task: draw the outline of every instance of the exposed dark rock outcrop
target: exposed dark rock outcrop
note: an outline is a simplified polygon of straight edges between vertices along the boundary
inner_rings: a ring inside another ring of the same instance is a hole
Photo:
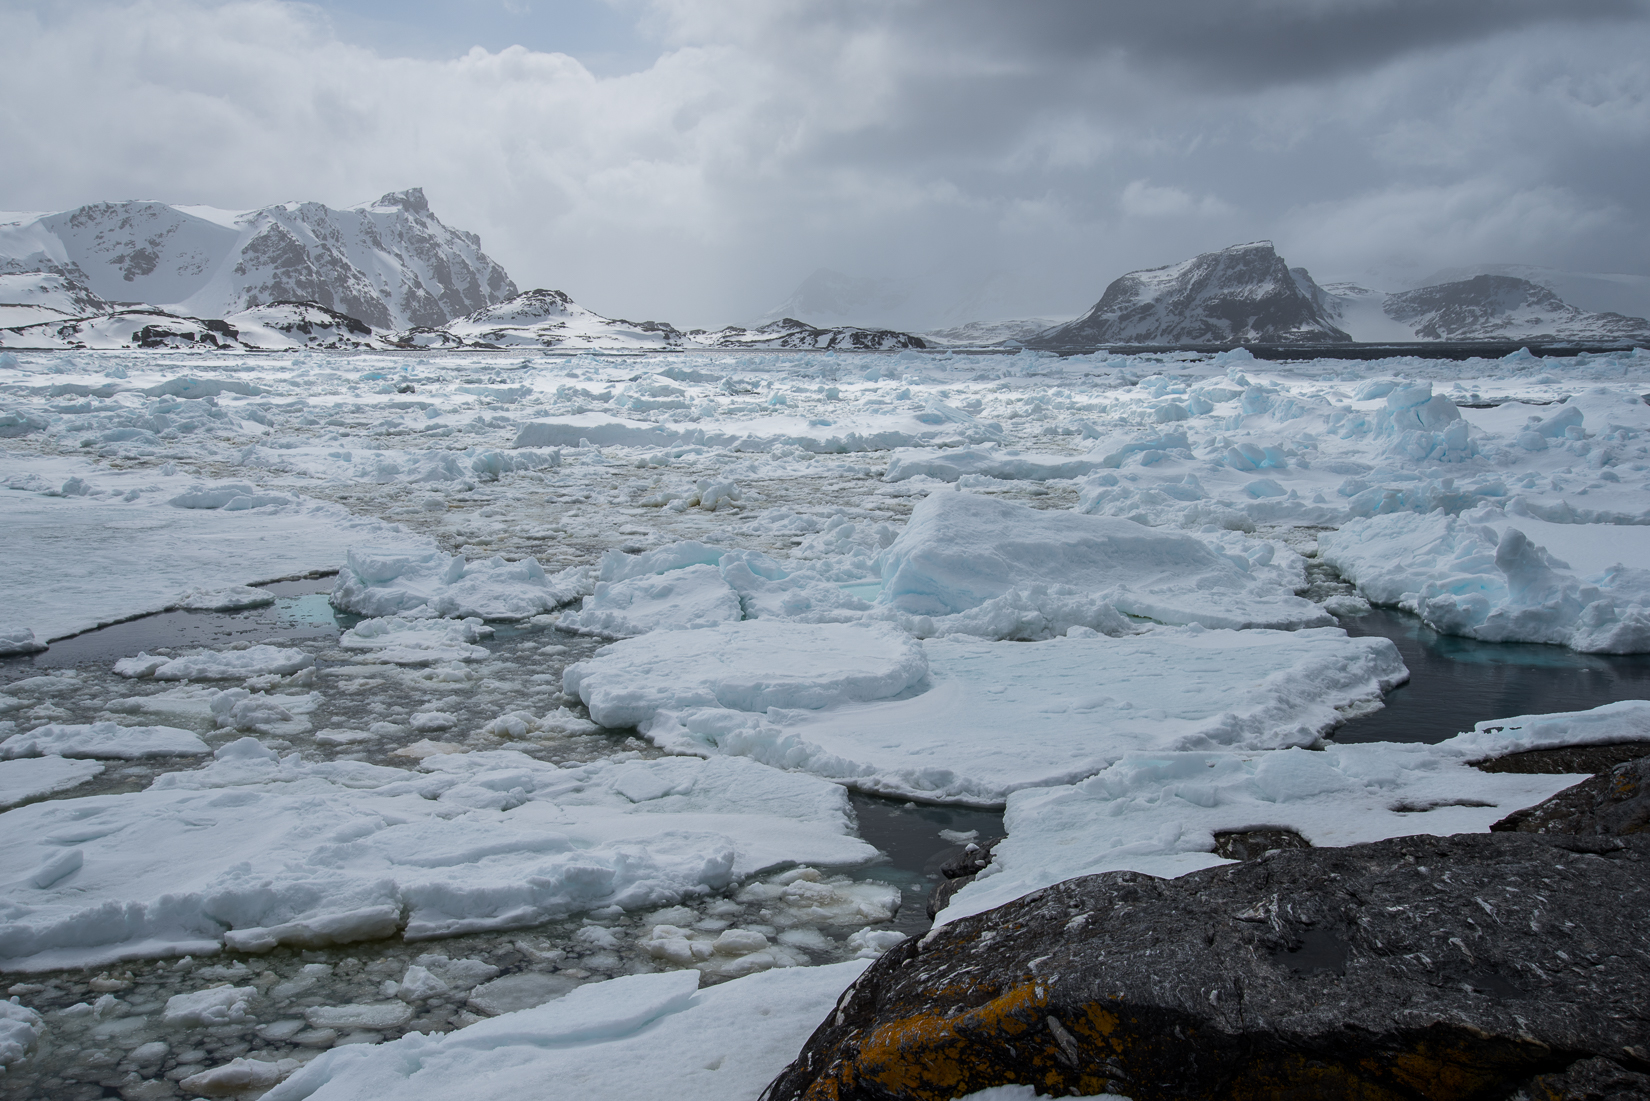
[[[975,878],[976,874],[989,865],[996,845],[1006,838],[998,837],[978,843],[971,842],[957,848],[941,860],[937,869],[943,877],[931,893],[927,903],[927,916],[932,919],[949,904],[953,896]]]
[[[1650,839],[1503,834],[1402,838],[1346,848],[1288,850],[1166,881],[1125,871],[1071,880],[899,946],[871,965],[765,1095],[766,1100],[951,1098],[999,1084],[1029,1084],[1046,1095],[1124,1093],[1138,1101],[1191,1097],[1380,1099],[1629,1096],[1650,1067]]]
[[[1270,243],[1262,241],[1206,253],[1176,265],[1127,273],[1109,284],[1099,302],[1084,316],[1026,340],[1027,346],[1063,350],[1087,349],[1110,344],[1343,343],[1352,339],[1333,322],[1330,297],[1312,282],[1304,268],[1290,269]]]
[[[1623,836],[1650,832],[1650,756],[1616,765],[1560,792],[1536,806],[1515,812],[1490,826],[1492,832],[1508,832],[1594,836]]]

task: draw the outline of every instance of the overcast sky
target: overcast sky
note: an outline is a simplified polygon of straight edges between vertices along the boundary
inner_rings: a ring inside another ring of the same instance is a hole
[[[1650,0],[609,0],[341,0],[323,3],[58,0],[0,0],[0,208],[60,209],[99,199],[148,198],[242,209],[298,198],[344,206],[419,184],[444,222],[476,232],[522,287],[553,286],[606,314],[710,326],[751,319],[777,304],[813,269],[990,287],[980,309],[996,316],[1069,315],[1089,306],[1118,273],[1261,237],[1320,279],[1359,278],[1392,288],[1444,266],[1505,262],[1650,276]]]

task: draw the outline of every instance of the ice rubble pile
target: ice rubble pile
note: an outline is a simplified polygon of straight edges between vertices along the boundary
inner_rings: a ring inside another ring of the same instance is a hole
[[[520,620],[551,611],[589,591],[588,569],[574,566],[549,577],[532,557],[510,562],[499,556],[475,563],[434,550],[413,551],[391,548],[350,548],[330,598],[338,609],[372,618],[407,615],[496,620]]]
[[[1214,853],[1214,832],[1266,829],[1293,830],[1314,846],[1343,846],[1420,833],[1480,832],[1516,809],[1534,805],[1578,781],[1571,775],[1491,773],[1472,768],[1470,762],[1520,751],[1566,745],[1642,741],[1650,751],[1650,701],[1626,701],[1586,711],[1483,721],[1473,731],[1436,745],[1388,743],[1333,745],[1322,751],[1133,753],[1074,785],[1020,791],[1009,795],[1005,820],[1009,836],[993,850],[993,863],[960,891],[939,918],[943,922],[985,911],[1041,887],[1080,875],[1123,869],[1169,878],[1225,862]]]
[[[146,791],[31,804],[7,813],[10,843],[0,855],[0,878],[28,885],[0,901],[0,965],[17,971],[82,966],[144,956],[341,943],[401,933],[411,939],[523,926],[602,906],[651,907],[722,888],[764,868],[788,862],[839,865],[863,862],[875,851],[854,836],[847,796],[834,784],[736,759],[608,762],[564,770],[511,751],[430,757],[418,773],[348,761],[309,763],[247,737],[220,748],[207,768],[163,775]]]

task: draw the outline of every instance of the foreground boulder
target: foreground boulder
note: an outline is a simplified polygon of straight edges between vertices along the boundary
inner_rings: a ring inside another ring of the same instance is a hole
[[[1650,838],[1501,834],[1409,837],[1338,849],[1286,849],[1168,881],[1125,871],[1074,879],[940,929],[888,952],[859,979],[765,1095],[765,1100],[948,1098],[1015,1082],[1049,1095],[1125,1094],[1137,1101],[1173,1098],[1558,1098],[1650,1096]]]
[[[1518,811],[1491,825],[1491,832],[1509,832],[1603,836],[1623,836],[1650,832],[1650,757],[1642,757],[1615,766],[1555,795],[1537,806]]]

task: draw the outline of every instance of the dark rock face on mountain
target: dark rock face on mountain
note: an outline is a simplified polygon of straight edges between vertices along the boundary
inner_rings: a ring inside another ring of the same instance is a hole
[[[1328,309],[1329,298],[1302,269],[1291,270],[1269,242],[1256,242],[1204,254],[1176,265],[1128,273],[1108,285],[1101,299],[1086,315],[1027,340],[1027,346],[1054,349],[1086,349],[1108,344],[1339,343],[1352,339],[1335,325]]]
[[[1404,838],[1338,849],[1287,849],[1166,881],[1126,871],[1073,879],[890,950],[866,971],[765,1094],[765,1101],[948,1098],[1015,1082],[1052,1096],[1118,1092],[1140,1101],[1194,1097],[1370,1099],[1644,1096],[1650,1066],[1650,839],[1497,834]]]
[[[1528,280],[1499,275],[1479,275],[1469,279],[1431,286],[1388,296],[1382,307],[1388,318],[1411,327],[1418,339],[1437,340],[1650,340],[1650,321],[1613,313],[1591,314],[1567,303],[1552,291]]]

